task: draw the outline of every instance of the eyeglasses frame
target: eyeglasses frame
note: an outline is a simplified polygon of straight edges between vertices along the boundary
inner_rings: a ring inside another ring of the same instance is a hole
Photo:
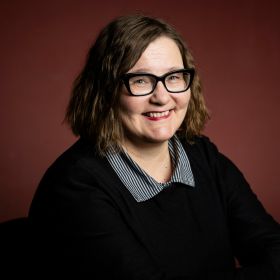
[[[187,91],[190,87],[192,83],[194,77],[195,71],[193,68],[183,68],[185,69],[173,70],[169,72],[168,72],[161,76],[157,76],[153,74],[144,72],[134,73],[128,73],[121,75],[121,79],[126,87],[127,91],[133,96],[144,96],[149,95],[153,93],[159,81],[161,81],[167,91],[171,93],[179,93]],[[132,77],[142,76],[143,75],[153,77],[156,81],[152,89],[149,93],[141,94],[133,94],[131,91],[129,83],[129,79]],[[174,73],[189,73],[190,75],[190,79],[189,84],[187,88],[181,91],[169,91],[165,83],[165,78]]]

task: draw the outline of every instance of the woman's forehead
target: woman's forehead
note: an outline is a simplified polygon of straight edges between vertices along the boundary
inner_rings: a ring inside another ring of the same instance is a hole
[[[175,41],[167,37],[160,37],[150,43],[144,51],[137,62],[135,64],[129,71],[130,72],[161,72],[165,73],[172,70],[182,68],[183,66],[183,61],[181,53]],[[154,73],[159,74],[161,73]]]

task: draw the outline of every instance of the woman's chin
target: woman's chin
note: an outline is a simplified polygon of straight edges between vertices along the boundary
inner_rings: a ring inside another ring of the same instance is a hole
[[[159,135],[159,133],[155,135],[152,135],[145,137],[145,140],[149,142],[158,143],[166,142],[167,141],[174,136],[175,133],[171,133],[171,132],[169,133],[160,133]]]

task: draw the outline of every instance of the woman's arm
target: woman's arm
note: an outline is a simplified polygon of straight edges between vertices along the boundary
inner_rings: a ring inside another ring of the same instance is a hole
[[[280,226],[266,211],[261,203],[253,192],[242,174],[234,164],[226,157],[217,151],[215,147],[211,149],[216,150],[217,160],[215,164],[217,182],[224,199],[229,224],[228,224],[234,252],[241,266],[236,272],[235,279],[250,279],[255,280],[260,279],[280,279]]]

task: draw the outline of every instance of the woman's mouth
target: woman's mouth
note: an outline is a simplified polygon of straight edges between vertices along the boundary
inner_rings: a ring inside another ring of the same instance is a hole
[[[145,116],[150,120],[156,120],[165,119],[169,117],[172,110],[166,110],[168,111],[158,112],[150,112],[144,113],[144,117]]]

